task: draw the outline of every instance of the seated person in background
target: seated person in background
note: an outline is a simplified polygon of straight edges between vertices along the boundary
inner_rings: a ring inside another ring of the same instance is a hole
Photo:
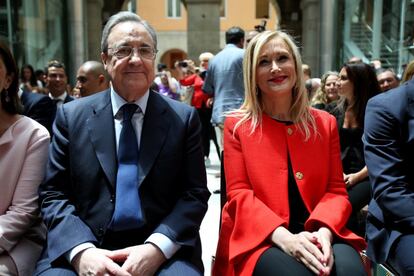
[[[22,114],[31,118],[43,125],[48,130],[50,135],[52,135],[52,130],[53,122],[55,118],[56,110],[57,109],[56,105],[51,98],[46,95],[39,93],[35,93],[19,90],[18,93],[20,100],[23,105],[23,112]]]
[[[399,80],[398,78],[392,69],[379,69],[376,71],[377,75],[377,79],[381,89],[381,93],[397,87],[399,86]]]
[[[344,173],[344,179],[348,192],[353,211],[348,222],[348,228],[362,236],[365,234],[365,218],[360,219],[360,210],[368,204],[371,195],[370,184],[368,177],[368,173],[364,158],[362,138],[364,123],[365,108],[368,100],[375,95],[380,92],[380,90],[373,67],[364,63],[356,63],[354,64],[346,64],[342,67],[338,81],[338,92],[341,97],[336,106],[332,111],[336,118],[339,131],[342,165]]]
[[[36,262],[40,255],[46,235],[46,229],[39,215],[38,198],[38,188],[44,176],[49,142],[49,134],[43,126],[29,118],[18,114],[21,108],[18,96],[18,71],[12,55],[6,44],[0,42],[0,91],[1,95],[0,108],[0,174],[1,178],[0,209],[0,275],[32,275]]]
[[[329,105],[335,102],[339,99],[337,84],[338,76],[339,76],[338,72],[329,71],[323,75],[321,79],[321,85],[316,92],[311,101],[311,106],[318,109],[327,110],[328,106]]]
[[[334,117],[323,111],[309,108],[308,101],[301,70],[301,59],[298,49],[289,35],[279,31],[266,31],[254,37],[247,47],[243,66],[245,93],[245,100],[241,108],[228,114],[225,122],[224,147],[224,162],[227,186],[227,202],[223,208],[221,228],[213,273],[215,275],[363,275],[365,272],[358,251],[366,247],[364,240],[345,228],[351,209],[342,174],[338,133]]]
[[[42,93],[43,85],[41,81],[37,80],[34,70],[32,66],[28,64],[27,64],[23,66],[22,66],[20,78],[20,83],[21,81],[19,88],[27,92]]]
[[[45,88],[46,84],[46,75],[42,69],[37,69],[35,72],[36,79],[40,82],[37,83],[41,84],[42,89],[43,88],[40,92],[43,94],[47,95],[47,89]]]
[[[312,78],[305,81],[305,87],[308,92],[308,99],[310,99],[315,95],[317,90],[319,89],[321,84],[321,80],[318,78]]]
[[[102,63],[97,61],[87,61],[81,65],[78,70],[76,78],[77,80],[75,89],[77,88],[81,97],[85,97],[105,90],[109,88],[109,77]],[[75,98],[79,98],[76,93],[72,93]],[[71,90],[74,92],[77,90]]]
[[[378,95],[370,100],[366,109],[364,134],[363,138],[366,162],[372,186],[373,197],[369,205],[367,219],[367,239],[368,243],[367,254],[375,263],[387,263],[401,275],[414,275],[414,172],[413,168],[414,160],[414,79],[391,91]]]
[[[71,90],[69,83],[68,85],[68,80],[64,64],[55,60],[53,60],[48,62],[46,74],[47,75],[46,80],[46,86],[49,93],[49,97],[53,100],[57,107],[59,107],[63,104],[75,100],[69,93]]]

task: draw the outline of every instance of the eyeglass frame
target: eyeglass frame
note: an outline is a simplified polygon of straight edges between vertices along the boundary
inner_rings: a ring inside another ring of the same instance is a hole
[[[141,58],[147,59],[150,60],[155,60],[158,50],[150,46],[132,47],[134,46],[125,45],[124,45],[114,48],[111,47],[107,49],[113,51],[111,55],[116,57],[118,59],[130,58],[134,53],[138,53],[136,54]],[[149,49],[153,50],[153,55],[151,58],[142,56],[139,50],[144,48],[145,49]],[[119,57],[121,56],[117,56],[117,54],[121,48],[130,48],[131,50],[130,54],[125,56]]]

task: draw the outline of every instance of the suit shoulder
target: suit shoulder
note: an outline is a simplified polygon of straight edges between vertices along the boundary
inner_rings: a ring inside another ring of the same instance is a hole
[[[407,82],[403,84],[396,88],[390,90],[386,92],[379,94],[374,97],[370,99],[368,103],[375,104],[383,104],[386,106],[391,104],[389,103],[402,102],[403,102],[407,100],[407,98],[413,100],[414,98],[414,79],[413,81]]]
[[[164,103],[176,112],[181,113],[190,113],[192,112],[194,108],[190,106],[189,105],[170,98],[166,96],[161,95],[156,92],[151,92],[155,94],[154,96],[160,98],[158,99],[164,102]]]

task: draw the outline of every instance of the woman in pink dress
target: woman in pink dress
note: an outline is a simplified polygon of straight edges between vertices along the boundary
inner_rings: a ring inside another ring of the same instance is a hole
[[[38,199],[38,187],[42,180],[44,175],[49,142],[49,133],[44,127],[35,121],[19,114],[21,108],[18,93],[18,71],[14,60],[7,46],[0,42],[0,174],[1,178],[0,209],[0,275],[32,275],[36,262],[40,255],[45,237],[45,227],[42,222],[39,212]]]

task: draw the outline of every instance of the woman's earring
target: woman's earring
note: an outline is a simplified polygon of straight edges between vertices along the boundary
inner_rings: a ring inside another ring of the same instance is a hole
[[[7,89],[5,89],[5,102],[9,103],[11,100]]]

